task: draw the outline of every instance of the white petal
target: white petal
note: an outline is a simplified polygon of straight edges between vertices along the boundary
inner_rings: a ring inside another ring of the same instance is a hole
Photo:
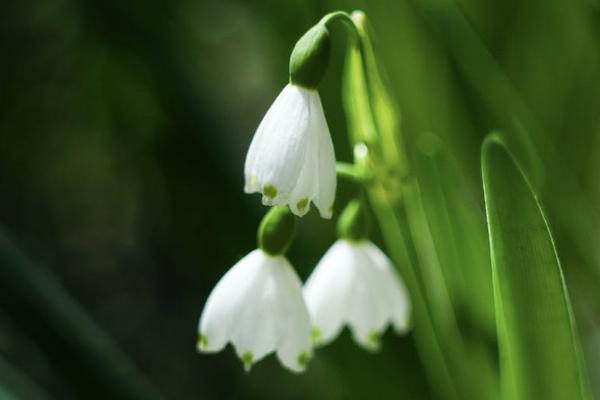
[[[325,118],[319,94],[316,91],[311,98],[311,115],[312,123],[318,135],[319,146],[318,165],[318,194],[313,201],[319,210],[321,217],[329,219],[332,215],[337,183],[336,178],[336,162],[334,148],[327,122]]]
[[[261,278],[261,271],[264,258],[263,251],[255,250],[236,263],[220,280],[209,296],[201,316],[198,329],[200,337],[199,350],[206,352],[217,352],[223,348],[231,336],[232,324],[248,296],[252,294],[254,287]]]
[[[269,257],[265,255],[261,268],[260,277],[252,288],[244,303],[240,308],[232,324],[234,326],[231,341],[235,348],[237,354],[244,363],[247,370],[254,363],[260,360],[276,348],[278,337],[276,307],[278,299],[278,291],[277,284],[272,277],[279,266],[277,260],[283,257]]]
[[[389,307],[387,306],[386,295],[381,292],[384,284],[381,274],[378,274],[367,253],[364,242],[356,244],[351,242],[350,245],[354,251],[355,260],[357,271],[357,276],[354,282],[354,287],[349,302],[349,315],[348,319],[352,330],[353,335],[357,343],[370,350],[376,350],[379,346],[379,339],[388,322]]]
[[[390,259],[376,246],[370,242],[365,243],[366,250],[381,277],[382,285],[382,291],[386,294],[390,317],[395,329],[399,333],[404,333],[409,329],[411,308],[410,299],[405,284],[397,273]]]
[[[258,184],[257,167],[264,155],[263,149],[266,143],[268,143],[272,136],[277,134],[275,129],[273,129],[277,122],[281,117],[289,97],[289,91],[287,85],[280,93],[267,111],[256,130],[252,140],[246,157],[244,170],[245,176],[245,192],[249,193],[260,192],[263,188]]]
[[[280,328],[280,339],[277,351],[277,355],[281,363],[294,372],[300,372],[304,370],[308,361],[312,355],[312,347],[310,337],[310,318],[304,300],[302,293],[302,285],[300,280],[290,264],[284,258],[284,262],[277,266],[276,273],[277,285],[280,290],[280,296],[278,306],[278,320]]]
[[[348,302],[353,293],[354,282],[356,275],[354,252],[349,243],[343,240],[339,240],[332,245],[319,262],[305,284],[304,295],[313,325],[313,336],[316,344],[325,344],[337,337],[342,328],[348,312]]]
[[[318,138],[319,132],[311,126],[308,133],[308,143],[304,161],[298,180],[290,196],[289,203],[290,210],[295,214],[301,217],[309,211],[310,207],[310,203],[317,194],[318,188],[318,170],[319,142]]]
[[[270,205],[286,203],[300,175],[308,143],[308,129],[310,121],[310,103],[311,91],[294,85],[287,84],[265,115],[256,132],[247,155],[245,166],[246,192],[262,191],[263,195],[263,203]]]

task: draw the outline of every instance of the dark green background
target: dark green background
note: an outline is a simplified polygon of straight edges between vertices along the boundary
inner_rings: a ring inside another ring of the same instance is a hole
[[[327,11],[363,9],[372,22],[376,51],[402,113],[403,135],[411,153],[428,150],[432,133],[458,164],[466,187],[464,195],[484,221],[478,152],[483,138],[491,129],[523,130],[522,135],[540,157],[530,166],[553,230],[565,272],[593,384],[599,394],[600,345],[600,3],[596,0],[477,1],[408,0],[390,1],[118,1],[32,0],[4,4],[0,17],[0,226],[25,254],[57,278],[167,399],[255,399],[430,398],[430,392],[410,336],[385,335],[383,352],[372,355],[355,346],[346,331],[333,345],[318,351],[306,374],[297,376],[283,370],[272,356],[261,362],[247,375],[230,348],[216,356],[195,354],[196,323],[208,293],[228,267],[255,247],[255,230],[265,210],[258,195],[243,195],[243,161],[253,133],[269,105],[287,81],[288,56],[296,40]],[[77,369],[69,368],[71,355],[22,318],[26,307],[4,295],[0,304],[0,356],[55,398],[94,398],[95,382],[86,383],[89,393],[76,389]],[[333,58],[320,90],[339,160],[350,161],[340,94],[345,30],[333,29]],[[288,256],[304,279],[335,237],[335,223],[319,219],[314,211],[301,220],[298,237]],[[336,211],[342,207],[354,188],[340,182]]]

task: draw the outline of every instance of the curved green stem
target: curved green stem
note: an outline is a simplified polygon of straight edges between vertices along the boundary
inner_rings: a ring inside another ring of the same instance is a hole
[[[359,33],[355,24],[350,14],[344,11],[334,11],[324,16],[319,22],[319,24],[323,24],[327,27],[330,27],[332,23],[338,20],[344,23],[353,33],[355,39],[359,39]]]
[[[343,162],[336,162],[336,172],[338,177],[342,178],[347,180],[358,184],[362,184],[366,183],[369,179],[355,164]]]

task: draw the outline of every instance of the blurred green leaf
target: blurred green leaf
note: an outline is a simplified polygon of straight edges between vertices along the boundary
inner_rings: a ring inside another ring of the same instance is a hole
[[[2,387],[0,385],[0,398],[4,400],[18,400],[18,398],[14,397],[14,395],[6,390]]]
[[[373,62],[366,62],[364,58],[373,58],[370,48],[370,43],[363,25],[358,24],[361,41],[349,50],[345,64],[343,88],[344,93],[343,98],[348,123],[350,139],[353,144],[366,143],[370,151],[369,156],[373,161],[369,166],[379,178],[369,191],[369,197],[380,226],[390,254],[406,283],[410,292],[414,309],[415,341],[430,381],[436,389],[438,396],[449,399],[460,399],[459,391],[443,349],[443,342],[436,331],[435,322],[428,308],[426,293],[421,283],[417,266],[408,246],[409,233],[402,230],[402,224],[394,209],[397,205],[400,180],[389,174],[385,167],[392,164],[400,158],[398,153],[393,154],[389,164],[383,161],[394,146],[388,147],[380,141],[382,128],[393,129],[385,136],[395,142],[400,135],[396,122],[381,125],[381,121],[393,121],[393,105],[383,85],[370,86],[374,75],[379,82],[378,72]],[[373,102],[375,98],[380,98],[377,108]],[[382,152],[384,148],[388,149],[386,153]]]
[[[377,178],[369,187],[370,200],[380,225],[389,251],[409,287],[414,308],[415,328],[415,339],[429,378],[439,397],[444,398],[493,398],[496,389],[493,362],[482,346],[469,348],[463,340],[443,269],[449,266],[442,263],[435,245],[431,227],[434,222],[425,214],[420,179],[410,167],[402,143],[398,107],[387,90],[375,60],[364,17],[355,17],[360,37],[360,48],[352,50],[346,61],[344,96],[351,140],[356,144],[362,142],[369,147],[369,169]],[[475,384],[469,376],[474,367],[478,369],[481,377]]]
[[[50,400],[50,398],[32,381],[20,371],[19,371],[0,357],[0,399],[5,400],[16,400],[20,399],[27,400]]]
[[[585,376],[580,359],[580,350],[566,287],[549,228],[536,197],[527,179],[497,134],[486,139],[482,151],[482,170],[491,248],[494,288],[501,367],[501,383],[504,399],[589,399]]]
[[[478,96],[497,122],[508,129],[510,133],[505,139],[526,164],[524,166],[536,184],[541,184],[545,178],[543,161],[532,137],[528,132],[541,132],[536,120],[507,75],[499,66],[493,55],[472,27],[460,8],[455,2],[440,0],[411,1],[411,3],[419,13],[432,27],[440,41],[450,53],[453,59],[465,78],[473,87],[476,91]]]
[[[120,399],[125,400],[160,399],[161,396],[154,387],[129,360],[114,342],[77,302],[66,292],[58,281],[49,273],[32,261],[16,247],[6,232],[0,227],[0,304],[22,332],[34,339],[64,375],[73,389],[86,399]]]
[[[432,134],[423,133],[417,146],[419,150],[414,159],[416,167],[420,172],[423,207],[430,223],[431,232],[440,261],[444,265],[443,272],[448,282],[451,296],[461,320],[467,319],[489,337],[495,337],[495,326],[491,271],[489,264],[489,253],[483,211],[476,202],[475,196],[469,192],[454,160],[449,156],[446,144],[438,137]]]

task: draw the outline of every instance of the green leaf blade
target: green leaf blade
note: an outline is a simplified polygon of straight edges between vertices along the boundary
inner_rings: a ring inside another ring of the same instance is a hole
[[[501,383],[504,399],[589,399],[589,393],[580,357],[579,345],[563,275],[548,225],[534,193],[525,176],[497,136],[492,136],[484,143],[482,151],[482,169],[491,252],[501,368]]]

